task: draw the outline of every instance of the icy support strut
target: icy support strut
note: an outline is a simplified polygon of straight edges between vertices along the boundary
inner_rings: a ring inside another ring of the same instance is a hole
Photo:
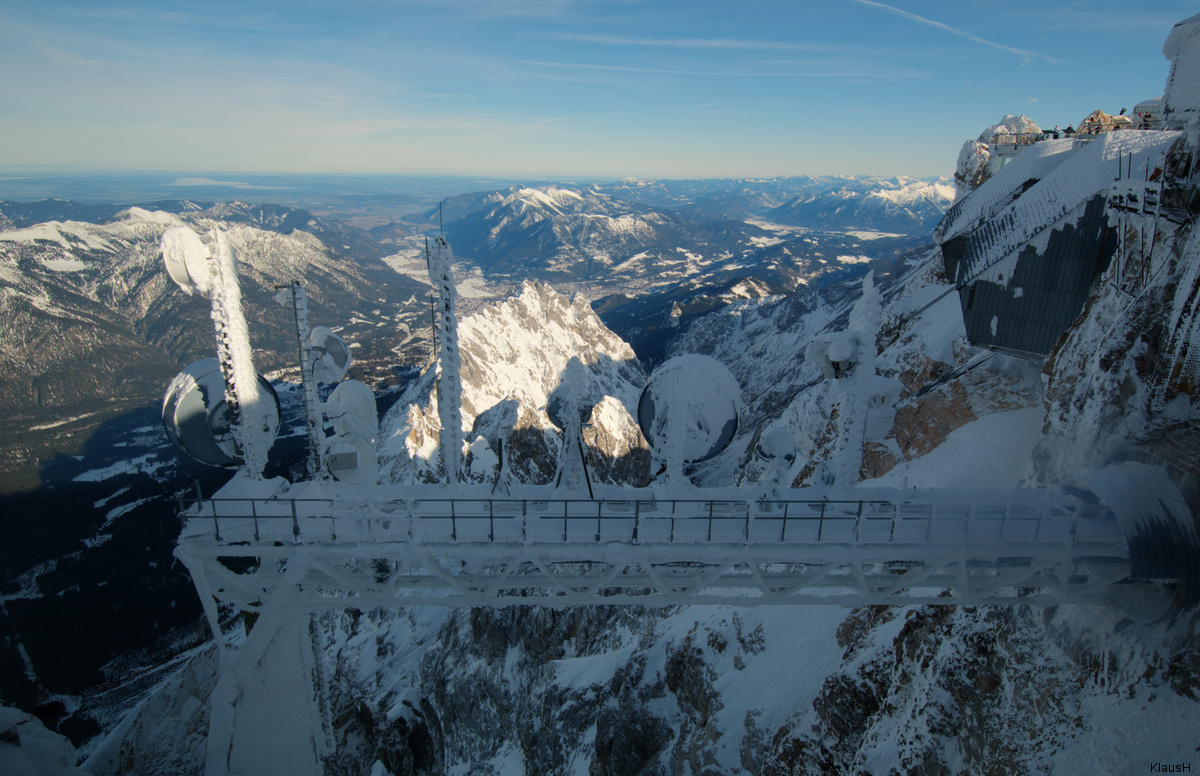
[[[225,233],[215,229],[216,251],[212,261],[214,281],[212,292],[212,316],[216,330],[218,355],[224,380],[232,435],[247,472],[255,478],[261,477],[267,462],[268,452],[274,437],[274,422],[268,407],[269,399],[260,392],[238,280],[236,257]]]
[[[314,680],[315,659],[306,614],[287,605],[281,598],[294,594],[295,582],[279,585],[239,651],[223,654],[220,676],[212,694],[205,758],[205,776],[318,776],[324,773],[321,760],[327,752],[325,719],[321,712],[318,685]],[[291,574],[289,580],[300,580],[303,575]]]
[[[458,345],[457,322],[455,306],[456,290],[452,276],[453,255],[445,238],[439,235],[433,242],[432,251],[427,245],[427,257],[429,276],[440,297],[438,314],[440,325],[438,336],[440,348],[438,363],[437,403],[441,427],[440,440],[448,484],[454,485],[460,481],[462,436],[461,405],[461,357]]]

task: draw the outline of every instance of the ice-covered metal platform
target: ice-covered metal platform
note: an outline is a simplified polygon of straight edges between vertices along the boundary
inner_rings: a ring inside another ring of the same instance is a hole
[[[357,487],[299,484],[268,496],[243,491],[194,502],[184,512],[185,525],[176,554],[189,567],[215,622],[217,600],[253,612],[276,600],[282,606],[312,609],[411,604],[462,606],[719,603],[724,604],[1054,603],[1104,598],[1113,584],[1130,578],[1129,542],[1112,510],[1052,491],[794,490],[800,499],[756,498],[751,490],[727,489],[664,494],[645,489],[597,488],[596,499],[564,499],[545,488],[514,488],[509,498],[491,498],[486,488],[457,487],[451,499],[445,486]]]

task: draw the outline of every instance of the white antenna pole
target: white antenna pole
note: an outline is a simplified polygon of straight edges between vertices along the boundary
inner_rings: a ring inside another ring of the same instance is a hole
[[[440,295],[440,325],[438,336],[440,351],[438,358],[439,375],[437,389],[439,419],[441,423],[440,439],[448,483],[453,486],[460,481],[462,424],[461,417],[461,359],[457,339],[457,324],[455,306],[456,290],[452,276],[453,255],[445,238],[439,235],[433,242],[433,249],[427,255],[430,279]]]
[[[226,387],[226,399],[230,412],[231,432],[251,477],[260,477],[266,466],[269,448],[273,440],[272,421],[265,405],[267,399],[260,393],[241,297],[235,254],[224,232],[215,229],[216,251],[212,263],[214,278],[212,298],[212,315],[217,335],[217,348]]]

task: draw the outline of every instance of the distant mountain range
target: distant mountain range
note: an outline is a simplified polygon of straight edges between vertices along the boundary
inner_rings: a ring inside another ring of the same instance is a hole
[[[528,278],[548,281],[561,290],[580,291],[593,300],[605,323],[631,342],[648,367],[662,354],[666,335],[693,316],[718,309],[734,301],[789,293],[801,286],[824,286],[874,270],[882,277],[891,274],[897,262],[928,241],[929,232],[952,199],[954,190],[943,181],[841,177],[703,181],[646,181],[631,179],[580,187],[553,185],[519,186],[452,197],[422,215],[371,230],[379,240],[400,245],[413,226],[442,228],[461,260],[495,283],[512,288]],[[410,246],[417,275],[424,269]]]

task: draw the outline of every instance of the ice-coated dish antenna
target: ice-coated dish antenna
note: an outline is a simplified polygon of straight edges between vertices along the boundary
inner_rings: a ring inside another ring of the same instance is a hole
[[[242,461],[231,427],[231,415],[225,394],[225,385],[219,360],[215,358],[206,358],[189,365],[172,380],[164,398],[162,413],[163,425],[169,439],[176,448],[191,458],[206,465],[226,467],[239,466]],[[265,402],[268,412],[269,432],[271,439],[278,433],[280,410],[278,397],[272,387],[262,376],[258,375],[259,391],[271,400]]]
[[[564,370],[562,382],[553,390],[547,400],[546,411],[552,423],[561,430],[566,430],[572,405],[581,423],[586,423],[590,417],[595,405],[599,400],[590,388],[589,372],[578,357],[572,357]]]
[[[338,434],[357,434],[373,440],[377,434],[378,420],[375,396],[369,387],[357,380],[348,380],[338,384],[325,403],[325,414]]]
[[[325,457],[328,473],[340,482],[357,483],[375,479],[377,463],[374,444],[378,431],[378,419],[375,397],[370,388],[357,380],[348,380],[338,384],[325,404],[325,413],[334,428],[335,436],[329,443]]]
[[[670,359],[653,373],[641,395],[638,406],[638,422],[644,436],[653,450],[667,461],[668,466],[705,461],[717,455],[728,446],[737,430],[740,410],[740,386],[726,367],[711,357],[691,354]]]
[[[764,433],[759,439],[755,452],[757,456],[766,461],[784,460],[790,463],[795,460],[798,450],[796,442],[792,434],[785,428],[781,426],[776,426]]]
[[[325,326],[317,326],[312,328],[308,338],[308,342],[312,356],[312,376],[317,383],[324,384],[338,383],[346,374],[352,362],[351,351],[343,339]]]
[[[160,243],[167,272],[172,279],[186,294],[193,295],[210,296],[212,292],[212,271],[209,264],[210,253],[209,249],[192,229],[185,227],[173,227],[164,233]]]

